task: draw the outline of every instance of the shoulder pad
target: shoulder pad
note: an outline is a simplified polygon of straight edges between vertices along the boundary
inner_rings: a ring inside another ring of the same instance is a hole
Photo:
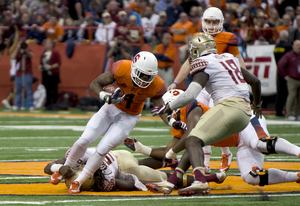
[[[206,60],[202,59],[196,59],[192,61],[190,66],[191,72],[190,71],[191,76],[192,76],[200,71],[205,69],[207,67],[208,63]]]

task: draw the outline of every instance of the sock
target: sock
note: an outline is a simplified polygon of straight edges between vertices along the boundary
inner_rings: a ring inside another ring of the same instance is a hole
[[[229,155],[231,153],[229,149],[229,147],[221,147],[222,155],[224,154]]]
[[[275,151],[279,154],[285,154],[294,156],[299,157],[300,157],[300,147],[297,146],[284,139],[280,138],[278,138],[276,143],[275,146]]]
[[[152,148],[149,147],[144,145],[138,141],[136,142],[135,143],[135,150],[136,148],[135,152],[141,153],[147,156],[151,156],[150,155],[152,151]]]
[[[105,155],[103,156],[96,152],[89,158],[89,159],[81,174],[79,175],[75,181],[78,181],[80,185],[81,185],[101,166],[105,158]]]
[[[299,176],[297,176],[297,172],[288,172],[272,168],[271,168],[269,169],[268,170],[268,183],[269,185],[274,184],[290,182],[296,182],[298,180]]]
[[[219,180],[216,173],[214,174],[210,174],[212,175],[205,176],[206,182],[218,182]]]
[[[177,167],[176,168],[173,174],[169,177],[167,181],[175,185],[176,185],[181,178],[182,178],[184,173],[185,173],[181,168]]]
[[[78,160],[85,154],[86,150],[86,148],[79,146],[79,145],[76,140],[68,156],[64,165],[71,167],[75,167],[77,163]]]
[[[204,167],[198,167],[194,168],[193,172],[195,177],[195,181],[199,181],[203,183],[206,183],[205,174]]]
[[[204,157],[204,165],[207,167],[211,166],[210,165],[210,159],[211,151],[211,147],[212,146],[208,145],[203,147]]]

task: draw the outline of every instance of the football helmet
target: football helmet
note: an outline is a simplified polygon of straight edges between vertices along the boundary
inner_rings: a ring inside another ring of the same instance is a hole
[[[167,91],[162,97],[162,98],[165,104],[175,100],[179,97],[180,94],[184,93],[184,91],[179,89],[174,89]]]
[[[132,62],[131,69],[131,77],[135,84],[142,88],[145,88],[149,86],[154,79],[156,75],[158,72],[158,65],[156,57],[151,53],[150,52],[142,51],[135,55]]]
[[[216,44],[214,39],[211,35],[203,33],[199,33],[199,34],[194,35],[192,39],[191,39],[189,43],[190,57],[193,59],[195,59],[207,54],[213,53],[215,54],[217,53]]]
[[[217,34],[221,32],[223,28],[224,17],[222,12],[219,8],[213,7],[209,7],[211,8],[206,9],[203,14],[202,21],[202,27],[204,32],[212,35]],[[216,25],[208,25],[206,21],[207,20],[219,20],[218,24]]]
[[[70,178],[66,178],[65,181],[65,183],[66,185],[69,189],[72,183],[81,173],[84,167],[84,165],[81,165],[75,168],[73,168],[74,171],[72,176]],[[91,189],[95,183],[95,181],[94,174],[86,180],[81,186],[80,190],[83,191],[87,191]]]

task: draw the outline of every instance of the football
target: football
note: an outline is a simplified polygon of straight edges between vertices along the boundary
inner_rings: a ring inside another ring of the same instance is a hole
[[[117,85],[113,84],[108,84],[110,85],[106,85],[103,89],[103,91],[113,94],[118,87]],[[121,90],[118,95],[118,97],[122,97],[124,94],[125,93]]]

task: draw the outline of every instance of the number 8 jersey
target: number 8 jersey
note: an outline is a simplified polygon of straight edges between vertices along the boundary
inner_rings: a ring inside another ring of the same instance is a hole
[[[221,54],[211,54],[204,56],[195,59],[191,62],[190,71],[191,76],[199,72],[204,72],[209,75],[208,81],[205,87],[208,93],[210,93],[215,105],[219,101],[226,98],[231,97],[239,97],[244,99],[249,102],[249,89],[247,83],[244,78],[241,72],[240,65],[237,58],[235,58],[232,54],[226,53]]]

